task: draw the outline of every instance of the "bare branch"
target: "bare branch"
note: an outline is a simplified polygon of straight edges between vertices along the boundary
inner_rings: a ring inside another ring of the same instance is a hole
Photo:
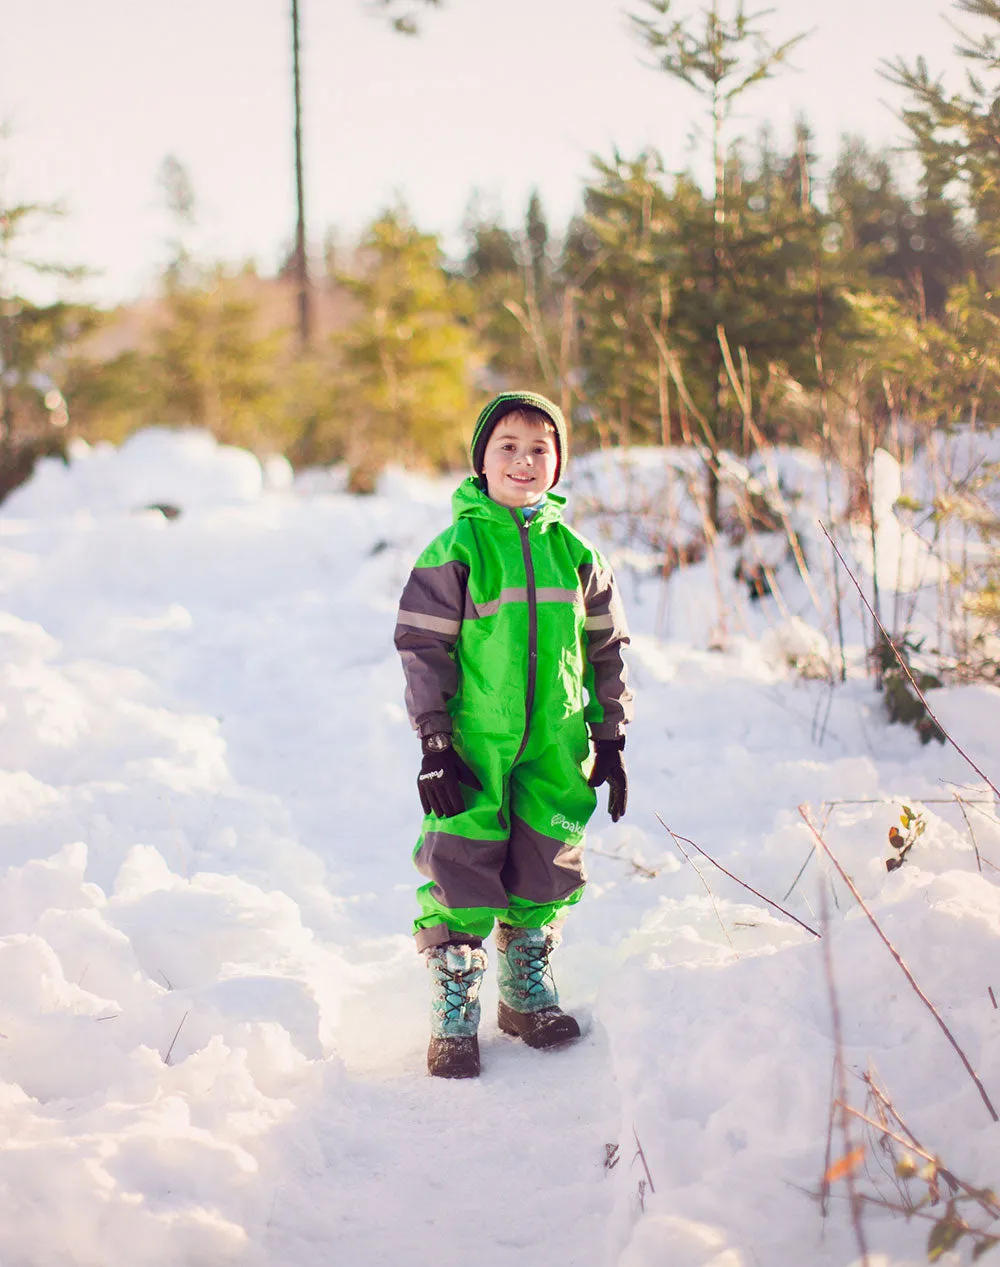
[[[735,956],[739,959],[739,955],[722,918],[712,890],[700,869],[684,848],[679,838],[663,821],[657,813],[658,819],[673,839],[678,849],[699,877],[708,894],[720,926]]]
[[[834,973],[830,938],[822,938],[823,965],[830,1005],[834,1045],[834,1084],[838,1090],[836,1105],[831,1105],[831,1123],[835,1112],[835,1107],[840,1106],[839,1121],[845,1156],[850,1156],[855,1150],[848,1116],[845,1111],[847,1096],[843,1042],[842,1021]],[[854,1180],[853,1168],[849,1166],[845,1173],[852,1223],[861,1258],[862,1267],[868,1267],[869,1260],[863,1224],[862,1207]],[[830,1142],[828,1138],[827,1151],[827,1165],[823,1175],[822,1199],[825,1204],[829,1196],[830,1174],[829,1156]],[[825,889],[821,889],[821,916],[824,928],[828,928],[828,903]]]
[[[963,759],[987,784],[1000,801],[1000,791],[997,787],[955,740],[936,716],[927,701],[926,697],[914,678],[907,664],[865,595],[857,579],[824,524],[820,520],[820,527],[830,543],[857,590],[865,606],[894,655],[916,694],[925,708],[928,715]]]
[[[958,1055],[980,1094],[993,1120],[1000,1121],[999,1117],[985,1088],[964,1052],[938,1011],[920,987],[899,953],[884,932],[855,885],[813,823],[805,804],[800,804],[798,810],[814,838],[829,859],[857,902],[874,929],[897,963],[915,993],[931,1013]]]
[[[675,832],[667,826],[659,814],[655,814],[661,824],[676,841],[681,840],[690,845],[724,874],[754,895],[796,923],[815,937],[820,938],[821,934],[801,920],[778,903],[767,897],[728,870],[719,862],[693,841]]]
[[[190,1010],[189,1008],[181,1018],[169,1047],[163,1058],[164,1064],[170,1065],[170,1057],[182,1027],[185,1022]]]

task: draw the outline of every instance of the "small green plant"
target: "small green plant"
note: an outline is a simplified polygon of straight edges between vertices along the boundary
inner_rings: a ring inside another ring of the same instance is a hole
[[[938,725],[929,715],[925,704],[915,690],[909,677],[900,664],[900,658],[905,663],[921,692],[942,686],[942,680],[934,674],[915,671],[911,662],[911,653],[920,653],[924,640],[914,643],[905,634],[902,639],[890,641],[881,637],[873,653],[881,669],[885,708],[891,723],[900,723],[913,726],[924,745],[936,738],[943,745],[945,736]]]
[[[915,813],[908,805],[903,805],[900,820],[903,831],[894,825],[890,827],[888,834],[889,844],[896,852],[895,856],[891,856],[885,860],[886,869],[889,873],[900,868],[910,850],[926,829],[926,820],[923,814]]]

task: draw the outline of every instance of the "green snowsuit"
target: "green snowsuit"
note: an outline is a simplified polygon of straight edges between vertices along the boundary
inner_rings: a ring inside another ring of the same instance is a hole
[[[421,736],[450,731],[455,749],[482,781],[482,792],[463,787],[466,811],[450,819],[427,815],[413,858],[428,882],[418,890],[417,946],[420,950],[464,936],[486,937],[497,919],[523,927],[542,927],[581,897],[585,878],[582,857],[583,833],[597,800],[584,772],[590,755],[588,727],[594,738],[617,738],[631,715],[631,697],[620,652],[629,639],[609,566],[594,547],[561,520],[564,499],[552,493],[527,523],[522,512],[491,501],[482,480],[470,476],[453,497],[454,523],[422,552],[401,597],[395,640],[403,661],[409,717]]]

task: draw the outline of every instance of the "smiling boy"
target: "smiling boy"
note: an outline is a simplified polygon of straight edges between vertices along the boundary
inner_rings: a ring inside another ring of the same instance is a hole
[[[579,1024],[560,1009],[548,957],[557,942],[556,922],[584,893],[583,832],[596,804],[595,786],[609,783],[609,812],[615,822],[626,810],[627,780],[621,753],[632,704],[621,653],[629,639],[610,568],[595,548],[562,521],[563,498],[551,492],[569,455],[566,425],[559,407],[533,392],[507,392],[493,399],[478,417],[471,448],[473,471],[453,496],[454,523],[422,552],[402,594],[395,638],[403,663],[408,711],[425,753],[417,784],[425,816],[414,858],[427,882],[418,891],[416,945],[426,958],[433,982],[428,1072],[448,1078],[478,1075],[479,990],[488,959],[481,943],[496,925],[500,1028],[535,1048],[553,1047],[579,1036]]]
[[[483,455],[483,473],[489,498],[502,506],[534,510],[555,481],[559,460],[555,426],[539,411],[520,410],[502,416],[490,435]]]

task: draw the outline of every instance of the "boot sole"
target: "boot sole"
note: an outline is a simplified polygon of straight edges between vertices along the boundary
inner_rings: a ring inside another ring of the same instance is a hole
[[[498,1025],[502,1032],[521,1039],[531,1048],[541,1050],[562,1046],[580,1037],[581,1033],[579,1026],[574,1018],[564,1013],[559,1015],[559,1022],[537,1028],[533,1020],[539,1013],[519,1013],[501,1001],[498,1006]]]
[[[480,1069],[448,1070],[434,1068],[436,1069],[428,1069],[429,1076],[433,1077],[453,1080],[470,1079],[475,1078],[480,1076]]]

